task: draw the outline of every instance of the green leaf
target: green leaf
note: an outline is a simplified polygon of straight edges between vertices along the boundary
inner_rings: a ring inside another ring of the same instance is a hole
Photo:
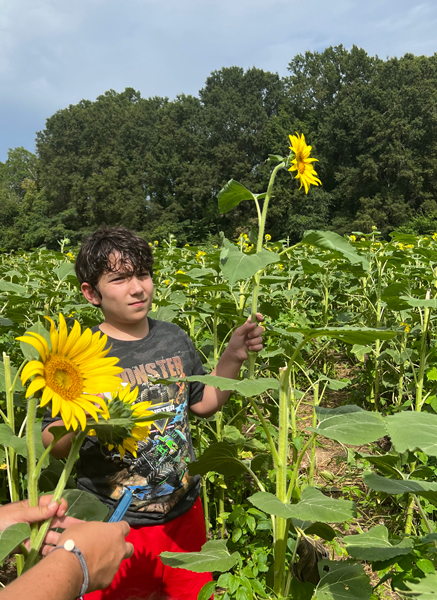
[[[437,492],[437,482],[431,482],[420,480],[412,480],[392,479],[381,476],[371,472],[365,472],[363,475],[363,481],[368,487],[376,491],[382,491],[393,495],[407,493],[412,493],[420,495],[427,492]]]
[[[214,579],[213,581],[207,582],[201,589],[198,594],[197,599],[198,600],[209,600],[212,596],[217,586],[217,583]]]
[[[360,454],[361,458],[367,461],[371,464],[377,467],[378,470],[386,474],[390,475],[394,475],[395,477],[399,477],[399,471],[401,467],[401,462],[399,454],[370,455],[364,454]]]
[[[310,524],[306,523],[302,526],[299,525],[297,519],[293,519],[294,525],[299,527],[308,535],[316,535],[321,538],[327,541],[332,541],[336,537],[337,533],[332,527],[325,523],[317,522]]]
[[[30,361],[33,360],[39,360],[40,358],[38,351],[31,345],[27,343],[20,341],[20,346],[23,354],[26,359]],[[50,336],[49,332],[39,320],[29,328],[26,330],[35,332],[41,335],[47,342],[51,349],[51,343]]]
[[[58,483],[64,468],[65,464],[49,455],[49,466],[42,470],[38,483],[39,490],[46,493],[55,489]],[[75,480],[71,475],[67,482],[66,488],[75,490],[76,486]],[[51,429],[51,431],[58,429],[57,427]]]
[[[353,264],[360,263],[365,271],[369,268],[369,264],[366,258],[358,253],[355,247],[347,240],[341,236],[333,232],[327,231],[306,231],[303,236],[302,243],[314,246],[321,249],[326,250],[333,251],[349,261]]]
[[[305,274],[311,275],[319,273],[326,273],[326,266],[323,262],[316,259],[302,259],[300,262],[302,268]]]
[[[274,162],[279,163],[284,161],[285,160],[282,156],[275,154],[269,154],[267,160],[270,162]]]
[[[401,296],[400,298],[405,301],[405,303],[414,308],[426,308],[433,309],[437,308],[437,299],[419,299],[413,298],[409,296]]]
[[[255,195],[251,192],[240,183],[232,179],[230,179],[218,194],[218,199],[219,211],[221,214],[225,214],[237,206],[243,201],[248,200],[255,200]]]
[[[27,455],[26,439],[17,437],[9,426],[3,423],[4,424],[0,424],[0,445],[3,445],[5,447],[10,447],[15,450],[16,453],[24,457],[28,456]]]
[[[25,295],[27,291],[26,288],[20,285],[10,282],[8,282],[4,280],[0,280],[0,291],[14,293],[21,296]]]
[[[278,389],[279,385],[278,380],[271,378],[252,380],[247,379],[239,380],[235,380],[211,375],[199,376],[191,376],[184,378],[179,378],[157,379],[152,381],[155,383],[167,384],[181,382],[200,382],[211,386],[223,391],[234,391],[245,397],[253,397],[261,394],[270,389]]]
[[[66,515],[87,521],[102,521],[106,518],[109,508],[101,502],[95,495],[78,489],[73,489],[71,490],[64,490],[62,497],[66,499],[68,503],[68,509]]]
[[[379,525],[364,533],[344,537],[343,540],[348,554],[353,558],[372,562],[388,560],[397,556],[409,554],[413,548],[413,540],[410,538],[406,538],[396,545],[394,545],[389,541],[387,528],[383,525]]]
[[[398,335],[398,332],[392,331],[385,329],[381,329],[361,327],[351,327],[345,326],[340,328],[332,327],[327,327],[318,329],[296,328],[288,328],[288,333],[301,333],[309,339],[313,339],[319,337],[328,337],[336,339],[349,344],[353,344],[366,345],[377,340],[389,340]]]
[[[382,300],[386,303],[388,308],[395,311],[404,310],[408,307],[408,303],[401,299],[409,292],[409,284],[404,282],[397,282],[389,285],[383,290],[381,296]]]
[[[9,441],[13,436],[14,438],[15,434],[13,430],[7,425],[1,422],[0,427],[0,445],[7,446],[9,445]]]
[[[193,462],[189,463],[188,467],[190,475],[204,475],[210,471],[215,471],[226,476],[238,476],[248,471],[242,462],[238,459],[238,451],[237,447],[226,442],[219,442],[210,445],[198,460]]]
[[[0,392],[6,392],[5,377],[4,363],[0,361]],[[18,377],[16,383],[14,391],[18,392],[24,390],[23,386],[22,386],[20,377]],[[11,382],[13,382],[16,374],[18,370],[11,364]]]
[[[333,416],[344,414],[348,414],[358,412],[362,412],[365,410],[360,407],[356,405],[350,404],[351,405],[340,406],[333,409],[322,407],[320,406],[316,407],[316,413],[319,421],[321,422],[325,420],[325,419],[329,419]]]
[[[430,574],[435,572],[435,568],[434,564],[428,559],[426,558],[422,558],[416,561],[416,566],[425,574]]]
[[[259,492],[250,497],[249,500],[254,505],[268,514],[272,514],[286,519],[295,518],[305,521],[328,523],[343,522],[353,518],[356,514],[354,503],[350,501],[333,499],[326,496],[321,492],[311,487],[306,487],[302,493],[300,502],[296,504],[286,504],[282,502],[274,495],[266,492]]]
[[[297,580],[297,578],[293,577],[291,582],[290,589],[290,594],[289,598],[291,598],[294,600],[313,600],[313,596],[315,588],[313,584],[306,582],[301,582]]]
[[[349,386],[351,382],[350,380],[346,381],[335,380],[330,378],[326,376],[321,376],[319,380],[320,381],[325,385],[325,381],[327,389],[334,391],[340,390],[345,388]]]
[[[365,410],[346,414],[333,415],[331,418],[324,418],[317,428],[309,427],[307,429],[320,435],[337,441],[341,443],[359,446],[365,444],[378,440],[386,435],[385,423],[383,418],[379,413],[364,411]]]
[[[356,516],[355,504],[353,502],[346,500],[329,498],[319,491],[311,487],[306,487],[302,493],[300,502],[291,506],[293,517],[310,521],[318,521],[328,523],[344,522]]]
[[[279,255],[274,252],[270,252],[264,249],[260,252],[253,254],[246,254],[242,252],[233,244],[225,238],[223,240],[223,248],[220,254],[220,267],[224,275],[228,280],[231,286],[240,280],[248,280],[260,271],[264,270],[267,265],[281,261]]]
[[[430,456],[437,456],[437,414],[410,411],[407,411],[391,415],[386,418],[386,425],[388,433],[395,448],[398,452],[403,453],[408,450],[412,451],[419,449]]]
[[[436,596],[437,584],[437,573],[426,574],[425,577],[416,582],[404,580],[405,585],[410,591],[416,600],[435,600]]]
[[[0,532],[0,563],[20,544],[30,537],[30,526],[26,523],[18,523],[11,526]]]
[[[159,555],[163,563],[174,568],[183,568],[197,573],[214,571],[221,572],[229,571],[238,561],[239,554],[235,552],[231,555],[226,546],[226,541],[222,540],[212,540],[205,543],[202,547],[200,552],[183,553],[173,552],[164,552]]]
[[[70,274],[74,273],[75,269],[74,268],[74,264],[70,262],[63,262],[56,270],[55,268],[54,272],[57,276],[60,282],[67,278]]]
[[[319,572],[321,577],[320,581],[315,590],[315,598],[318,600],[370,600],[372,593],[372,587],[369,579],[361,565],[348,561],[336,562],[328,560],[323,560],[318,563]],[[326,574],[325,569],[330,569]]]

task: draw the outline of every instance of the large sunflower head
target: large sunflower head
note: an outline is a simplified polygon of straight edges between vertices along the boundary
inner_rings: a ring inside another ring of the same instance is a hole
[[[87,424],[87,412],[96,422],[100,413],[106,420],[109,416],[107,405],[104,399],[96,395],[105,392],[113,393],[121,386],[121,380],[117,375],[123,370],[116,366],[118,358],[105,357],[109,350],[105,348],[108,336],[86,329],[82,334],[80,325],[76,320],[69,334],[64,317],[60,314],[58,331],[52,319],[46,317],[50,322],[50,334],[51,348],[42,335],[35,332],[28,332],[16,339],[33,346],[38,352],[41,359],[28,362],[23,369],[21,379],[23,384],[33,376],[25,397],[41,392],[41,407],[51,403],[53,417],[60,414],[66,428],[76,430],[79,425],[83,431]]]
[[[304,135],[303,133],[300,137],[297,131],[295,136],[289,136],[291,145],[290,148],[295,155],[294,159],[291,162],[291,166],[288,171],[297,171],[296,177],[302,181],[299,190],[304,184],[305,192],[307,194],[311,184],[317,186],[322,183],[317,177],[317,173],[311,163],[318,160],[310,157],[312,147],[306,144]]]
[[[129,385],[127,385],[115,394],[114,393],[108,403],[109,419],[108,423],[96,426],[93,430],[89,431],[89,435],[96,436],[101,444],[105,446],[110,450],[117,447],[122,459],[127,450],[134,456],[137,457],[137,443],[148,438],[150,431],[150,421],[146,422],[139,422],[139,419],[153,415],[153,411],[148,410],[152,402],[135,402],[138,395],[138,387],[131,390]]]

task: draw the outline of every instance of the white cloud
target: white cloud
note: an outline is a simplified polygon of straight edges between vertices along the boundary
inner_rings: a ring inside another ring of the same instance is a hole
[[[355,43],[372,55],[377,54],[383,58],[408,53],[431,55],[436,51],[437,4],[431,1],[391,0],[314,0],[311,4],[295,0],[169,0],[107,0],[0,0],[0,119],[1,131],[0,160],[4,160],[6,148],[23,142],[23,123],[34,122],[28,133],[28,139],[33,141],[34,133],[54,111],[85,98],[93,99],[111,88],[121,92],[126,86],[138,89],[144,97],[156,95],[173,97],[179,93],[197,94],[211,71],[226,66],[258,67],[285,75],[288,62],[297,54],[307,51],[323,51],[327,46],[342,44],[349,48]]]

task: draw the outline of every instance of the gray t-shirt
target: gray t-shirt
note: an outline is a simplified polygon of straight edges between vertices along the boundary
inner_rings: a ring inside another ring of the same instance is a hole
[[[124,341],[108,338],[108,345],[112,346],[107,356],[119,357],[118,365],[124,369],[120,376],[132,388],[139,386],[138,402],[148,400],[152,402],[150,409],[156,412],[174,412],[176,416],[155,421],[147,440],[138,443],[137,459],[129,451],[121,458],[117,449],[110,450],[102,449],[96,438],[87,437],[81,449],[77,466],[77,487],[94,494],[108,506],[114,506],[121,496],[125,487],[133,491],[133,501],[124,518],[132,525],[149,525],[165,523],[187,512],[193,505],[199,495],[200,481],[198,476],[192,477],[188,474],[187,463],[195,458],[189,427],[188,408],[202,399],[204,387],[201,383],[175,383],[168,386],[149,383],[149,376],[153,379],[206,374],[200,359],[187,334],[175,324],[149,319],[150,333],[142,340]],[[43,429],[52,422],[51,412],[47,411],[43,421]]]

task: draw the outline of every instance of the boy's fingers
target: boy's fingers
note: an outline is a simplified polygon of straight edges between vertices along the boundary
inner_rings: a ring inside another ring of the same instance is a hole
[[[262,314],[260,313],[256,313],[256,317],[257,321],[262,322],[264,318]],[[252,315],[249,315],[248,319],[247,319],[246,323],[248,323],[252,324]]]

